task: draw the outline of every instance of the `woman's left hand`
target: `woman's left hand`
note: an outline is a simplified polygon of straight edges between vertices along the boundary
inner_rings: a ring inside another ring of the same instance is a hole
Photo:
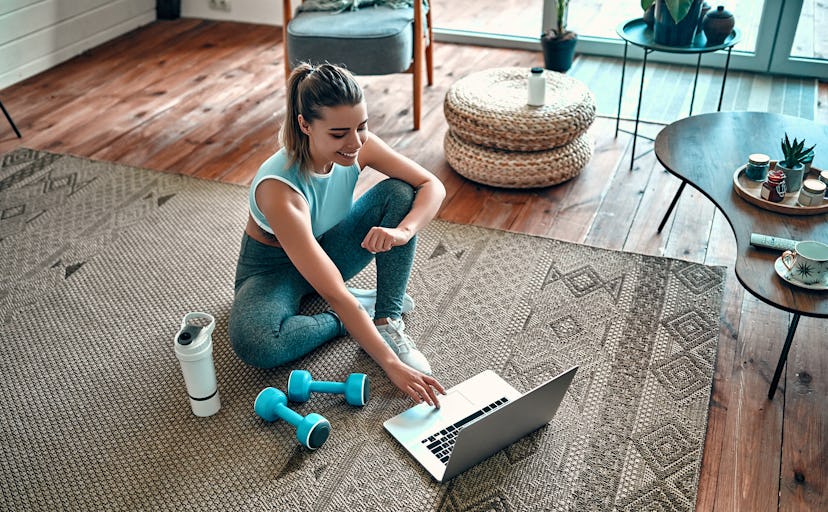
[[[388,251],[394,247],[407,244],[413,236],[413,233],[405,229],[395,228],[391,228],[375,226],[371,228],[362,242],[361,246],[365,249],[374,254]]]

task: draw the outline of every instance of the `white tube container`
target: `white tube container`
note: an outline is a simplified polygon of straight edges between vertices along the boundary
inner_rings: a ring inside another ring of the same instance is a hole
[[[206,417],[215,414],[220,408],[220,401],[212,353],[212,333],[215,327],[215,320],[210,314],[199,312],[191,312],[184,316],[181,327],[176,336],[174,342],[176,355],[180,363],[193,414],[200,417]]]
[[[542,106],[545,102],[545,98],[546,80],[544,74],[544,69],[540,67],[532,67],[530,73],[528,80],[528,99],[527,104],[531,106]]]

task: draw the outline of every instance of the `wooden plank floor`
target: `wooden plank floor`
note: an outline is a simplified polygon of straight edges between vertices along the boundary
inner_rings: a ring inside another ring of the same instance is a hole
[[[441,142],[446,129],[441,103],[448,87],[455,79],[482,67],[537,65],[542,58],[537,52],[438,44],[435,53],[435,85],[425,91],[422,130],[411,132],[409,76],[360,78],[369,101],[370,127],[393,146],[430,169],[445,183],[448,193],[439,217],[447,220],[547,236],[614,249],[678,258],[730,268],[724,299],[718,357],[697,511],[828,510],[828,356],[825,322],[803,316],[777,396],[771,402],[765,397],[790,316],[745,294],[732,272],[735,242],[725,219],[704,196],[688,188],[661,236],[654,230],[679,182],[661,168],[651,153],[638,160],[634,171],[628,171],[630,137],[614,137],[614,120],[597,119],[591,130],[596,140],[595,155],[580,177],[557,187],[527,191],[505,191],[477,185],[457,175],[445,162]],[[185,19],[156,22],[103,45],[53,69],[0,91],[0,97],[25,136],[18,140],[0,118],[0,153],[21,147],[55,151],[238,184],[248,184],[260,163],[277,148],[276,135],[284,113],[281,32],[275,27]],[[360,182],[363,189],[378,178],[369,174]],[[818,110],[822,123],[828,118],[824,107]],[[819,93],[823,105],[827,96],[823,88]]]

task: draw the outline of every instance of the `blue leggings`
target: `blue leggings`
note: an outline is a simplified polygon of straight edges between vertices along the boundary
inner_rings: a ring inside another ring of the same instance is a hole
[[[234,352],[245,362],[256,367],[270,368],[295,360],[335,337],[345,335],[344,326],[337,316],[329,312],[308,316],[298,314],[302,298],[315,291],[294,266],[283,249],[263,244],[244,234],[236,270],[235,295],[229,321],[229,335]],[[361,242],[373,226],[396,227],[411,210],[415,193],[411,186],[401,180],[389,179],[377,184],[355,202],[346,218],[319,238],[320,245],[334,263],[346,281],[362,271],[375,256],[377,271],[377,297],[375,318],[401,317],[402,302],[412,266],[416,242],[416,236],[405,245],[374,255],[361,247]]]

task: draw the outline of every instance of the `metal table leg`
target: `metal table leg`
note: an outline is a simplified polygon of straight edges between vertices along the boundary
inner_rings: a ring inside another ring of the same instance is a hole
[[[768,395],[768,399],[772,400],[778,385],[782,371],[785,365],[795,332],[799,322],[800,314],[795,313],[790,323],[786,339],[773,377]]]
[[[18,138],[22,138],[22,136],[12,119],[10,115],[5,108],[2,103],[2,101],[0,101],[0,108],[13,129]]]
[[[615,133],[615,139],[618,135],[621,113],[622,99],[623,95],[623,91],[625,76],[625,71],[627,60],[627,55],[629,43],[625,39],[625,44],[622,65],[622,73],[621,80],[619,88],[618,107],[617,113]]]
[[[635,158],[635,151],[638,135],[638,131],[644,84],[648,54],[654,50],[645,49],[644,54],[638,101],[637,109],[636,111],[635,126],[633,134],[633,140],[631,157],[630,170],[633,169]]]
[[[669,206],[667,211],[664,216],[659,225],[657,232],[660,234],[665,224],[676,204],[683,191],[684,188],[687,182],[682,180],[681,184],[679,188],[673,198]]]
[[[731,54],[733,48],[731,45],[728,50],[726,61],[726,65],[724,71],[721,88],[719,101],[718,104],[717,111],[721,111],[722,100],[728,73]]]
[[[697,82],[700,68],[701,54],[700,52],[698,55],[696,67],[695,72],[693,87],[691,96],[691,100],[688,117],[692,115],[694,103],[695,96],[697,88]]]

